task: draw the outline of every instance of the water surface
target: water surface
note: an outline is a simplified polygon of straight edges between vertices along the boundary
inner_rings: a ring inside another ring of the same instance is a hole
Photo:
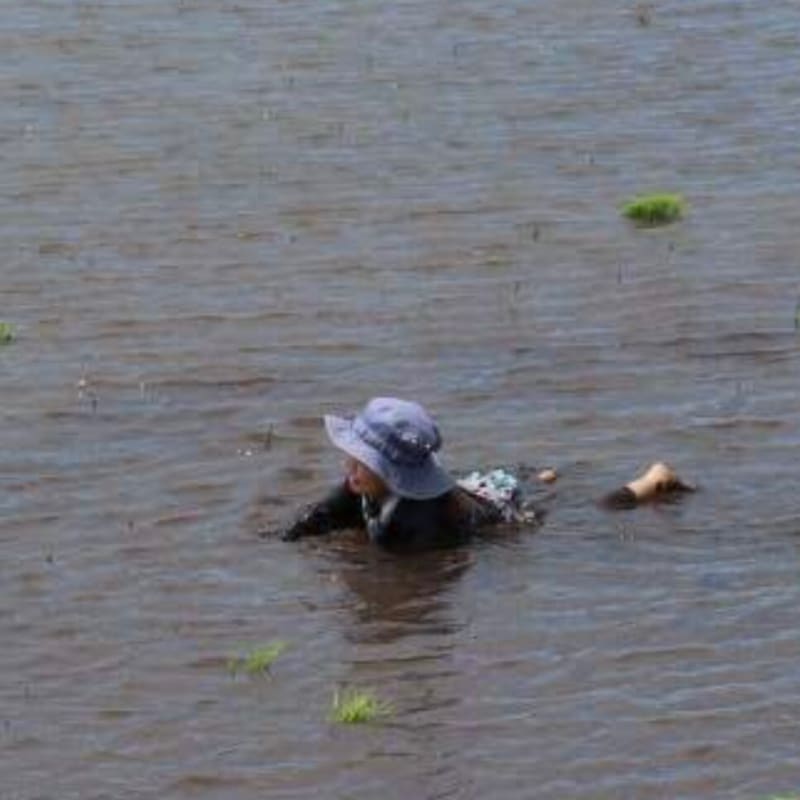
[[[800,12],[791,2],[662,2],[648,13],[608,0],[479,2],[98,2],[6,4],[0,23],[3,62],[0,318],[15,325],[19,341],[0,350],[2,445],[0,456],[0,770],[3,798],[395,798],[749,798],[798,790],[800,508],[795,492],[798,436],[797,202]],[[353,409],[378,392],[421,399],[440,420],[452,469],[515,463],[557,467],[562,473],[545,527],[460,551],[413,559],[386,558],[351,540],[290,545],[254,537],[257,525],[277,526],[336,478],[338,457],[325,442],[320,413]],[[607,515],[591,501],[657,458],[672,461],[702,492],[678,504]],[[395,705],[392,721],[366,730],[337,728],[325,720],[333,690],[345,685],[372,686]],[[683,191],[692,207],[686,221],[663,230],[637,231],[620,219],[617,206],[635,192],[658,189]],[[232,679],[227,658],[275,638],[290,643],[268,680]]]

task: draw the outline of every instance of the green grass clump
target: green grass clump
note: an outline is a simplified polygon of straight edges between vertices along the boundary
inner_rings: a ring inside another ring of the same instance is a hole
[[[12,325],[8,323],[0,322],[0,345],[6,345],[12,343],[15,339],[15,333]]]
[[[390,704],[377,698],[373,691],[365,690],[348,689],[341,693],[335,691],[330,716],[331,721],[339,723],[350,724],[367,723],[375,720],[380,717],[389,715],[393,710]]]
[[[268,674],[274,662],[286,650],[286,642],[276,641],[264,646],[255,648],[245,655],[231,658],[228,663],[228,669],[234,675],[240,672],[250,675],[261,675]]]
[[[684,215],[686,208],[686,202],[680,194],[660,193],[656,194],[638,196],[624,205],[621,212],[639,226],[657,226],[671,223],[679,219]]]

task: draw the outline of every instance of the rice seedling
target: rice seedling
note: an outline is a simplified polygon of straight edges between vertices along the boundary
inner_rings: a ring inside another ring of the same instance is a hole
[[[370,690],[347,689],[341,693],[337,690],[334,694],[330,715],[330,720],[337,723],[350,724],[368,723],[392,713],[392,706],[388,702],[381,700]]]
[[[12,343],[15,339],[15,333],[12,325],[5,322],[0,322],[0,345],[7,345]]]
[[[686,202],[680,194],[658,193],[654,194],[637,196],[623,206],[622,211],[623,215],[635,222],[638,226],[651,227],[668,224],[682,218],[686,210]]]
[[[286,648],[286,643],[282,641],[276,641],[269,644],[255,648],[243,656],[237,656],[228,660],[228,669],[234,676],[240,672],[250,675],[262,675],[269,674],[273,664]]]

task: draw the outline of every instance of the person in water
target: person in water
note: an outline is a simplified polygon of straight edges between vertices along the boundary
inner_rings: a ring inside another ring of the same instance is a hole
[[[364,529],[373,543],[391,549],[444,546],[464,541],[481,530],[504,523],[533,524],[540,521],[537,512],[524,504],[515,477],[502,470],[495,470],[485,475],[475,473],[458,482],[444,469],[437,455],[443,443],[439,429],[427,411],[418,403],[391,397],[379,397],[371,399],[353,419],[329,415],[324,416],[325,428],[332,443],[346,454],[344,480],[322,500],[312,505],[280,535],[283,540],[290,541],[343,529]],[[644,475],[605,497],[603,503],[612,508],[632,507],[665,491],[688,488],[666,464],[654,464]]]

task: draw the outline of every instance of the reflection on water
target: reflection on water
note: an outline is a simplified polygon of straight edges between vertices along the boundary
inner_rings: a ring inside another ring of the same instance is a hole
[[[335,547],[330,556],[335,577],[352,595],[350,606],[354,622],[348,630],[348,638],[354,642],[388,645],[405,636],[444,636],[454,631],[456,623],[450,611],[448,598],[452,593],[452,585],[458,582],[474,561],[474,554],[469,548],[400,555],[379,552],[362,541],[352,541]]]

